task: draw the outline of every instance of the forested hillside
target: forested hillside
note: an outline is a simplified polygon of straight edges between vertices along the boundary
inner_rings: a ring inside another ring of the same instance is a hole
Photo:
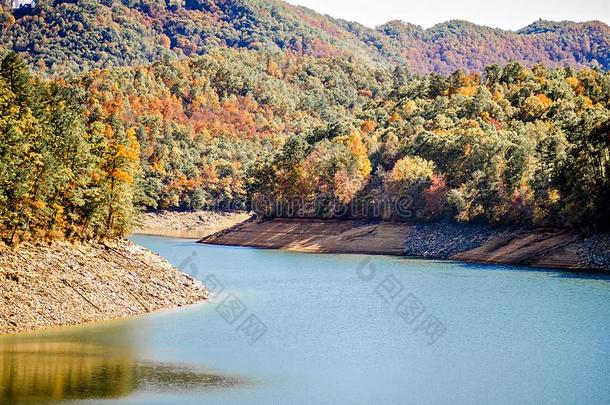
[[[85,110],[87,98],[83,91],[62,81],[43,81],[30,75],[23,61],[15,53],[8,53],[0,63],[0,182],[0,232],[3,239],[13,242],[28,237],[40,238],[45,237],[61,238],[65,236],[82,238],[123,236],[131,225],[136,207],[134,196],[137,189],[135,182],[139,175],[139,148],[135,132],[113,116]]]
[[[519,61],[529,66],[539,62],[551,67],[598,65],[604,69],[610,68],[609,27],[602,23],[537,22],[517,32],[488,28],[461,21],[450,21],[425,30],[420,27],[393,21],[376,29],[370,29],[359,24],[335,19],[276,0],[94,0],[60,1],[40,0],[33,11],[6,12],[0,15],[0,45],[22,54],[29,64],[44,72],[58,76],[95,69],[150,64],[165,58],[171,59],[204,54],[217,47],[245,48],[252,50],[284,51],[315,57],[352,57],[364,63],[386,66],[399,64],[416,73],[424,74],[432,72],[451,75],[455,70],[480,71],[486,64]]]
[[[137,209],[255,208],[260,199],[274,202],[268,215],[294,215],[315,199],[317,216],[337,215],[337,208],[371,196],[392,203],[390,211],[365,215],[412,221],[425,221],[441,218],[497,224],[546,225],[594,228],[609,225],[610,177],[610,75],[598,69],[547,68],[539,64],[530,70],[518,63],[487,66],[481,74],[413,75],[403,68],[372,67],[352,59],[304,57],[295,54],[218,48],[203,56],[145,66],[92,72],[70,79],[42,79],[30,73],[17,55],[9,52],[0,63],[0,155],[0,227],[4,240],[44,236],[100,237],[121,235],[129,230]]]
[[[87,109],[105,116],[112,115],[135,130],[142,150],[142,166],[145,172],[143,202],[147,207],[197,209],[207,206],[222,208],[246,208],[249,171],[256,161],[272,155],[281,147],[289,135],[304,135],[351,115],[374,97],[382,98],[391,91],[392,80],[388,71],[368,68],[360,64],[341,59],[321,59],[260,52],[219,49],[203,57],[174,62],[160,63],[147,67],[95,72],[76,79],[73,83],[91,96]]]

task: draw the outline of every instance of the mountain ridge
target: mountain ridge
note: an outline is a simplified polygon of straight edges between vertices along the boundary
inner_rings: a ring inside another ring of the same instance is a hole
[[[504,64],[514,59],[529,66],[539,63],[552,67],[567,65],[575,67],[598,66],[606,70],[610,69],[610,27],[601,21],[579,22],[538,20],[519,30],[513,31],[479,25],[463,20],[451,20],[426,28],[399,20],[390,21],[375,28],[370,28],[358,23],[320,14],[306,7],[292,5],[279,0],[96,0],[49,1],[41,0],[36,8],[18,13],[6,11],[0,15],[0,46],[21,53],[31,65],[55,75],[98,69],[151,63],[164,58],[177,58],[205,53],[216,47],[267,49],[319,57],[353,57],[368,63],[380,65],[402,65],[417,73],[449,74],[459,69],[466,71],[480,71],[490,63]]]

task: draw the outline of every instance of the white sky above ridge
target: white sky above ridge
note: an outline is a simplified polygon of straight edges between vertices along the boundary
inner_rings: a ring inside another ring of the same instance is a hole
[[[578,2],[571,0],[517,0],[507,1],[461,0],[445,1],[435,0],[288,0],[288,3],[305,6],[320,13],[351,21],[355,21],[370,27],[375,27],[391,20],[401,20],[428,28],[438,23],[456,19],[469,21],[477,24],[506,29],[517,30],[539,19],[559,21],[567,20],[579,22],[593,20],[598,20],[610,24],[610,3],[606,0],[586,0]]]

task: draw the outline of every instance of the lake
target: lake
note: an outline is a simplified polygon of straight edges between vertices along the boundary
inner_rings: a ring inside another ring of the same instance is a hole
[[[133,235],[132,240],[156,252],[185,271],[205,281],[216,297],[199,305],[128,319],[0,338],[0,404],[255,404],[474,404],[606,404],[610,402],[610,276],[578,274],[510,266],[482,265],[378,256],[312,254],[200,245],[188,240]]]

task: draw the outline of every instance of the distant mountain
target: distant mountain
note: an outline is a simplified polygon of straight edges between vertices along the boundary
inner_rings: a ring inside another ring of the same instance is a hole
[[[610,68],[610,27],[600,22],[590,22],[584,23],[539,21],[515,32],[481,26],[464,21],[449,21],[435,26],[427,30],[400,22],[390,22],[377,29],[392,40],[392,48],[398,50],[401,61],[405,61],[413,70],[420,72],[450,73],[459,68],[468,71],[479,71],[486,65],[493,63],[504,64],[509,61],[514,60],[530,65],[542,63],[548,66],[560,66],[567,65],[576,66],[599,65],[606,70]]]
[[[274,0],[57,0],[40,0],[35,8],[3,12],[0,16],[0,46],[22,53],[31,64],[56,75],[117,66],[146,64],[165,58],[172,58],[205,53],[216,46],[255,49],[275,49],[319,57],[341,56],[357,58],[364,62],[383,65],[401,64],[418,73],[450,73],[456,70],[478,71],[488,64],[517,60],[529,65],[540,62],[550,66],[582,66],[597,65],[610,70],[610,27],[600,22],[579,23],[539,21],[516,32],[490,28],[461,21],[449,21],[427,29],[395,20],[373,30],[360,24],[324,16],[306,8]]]

